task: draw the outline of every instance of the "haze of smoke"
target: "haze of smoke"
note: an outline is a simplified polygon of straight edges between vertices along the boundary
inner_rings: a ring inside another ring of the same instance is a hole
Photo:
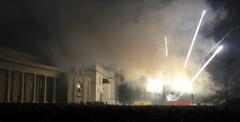
[[[98,2],[93,0],[94,1],[88,1],[71,3],[66,1],[59,4],[57,8],[59,12],[56,25],[59,36],[58,41],[51,42],[48,51],[54,55],[52,58],[56,65],[66,69],[77,66],[81,67],[82,65],[95,63],[99,63],[108,66],[114,67],[115,70],[123,70],[126,80],[132,80],[139,79],[139,76],[154,77],[160,73],[158,72],[172,72],[172,70],[180,69],[184,62],[189,46],[202,11],[203,9],[207,9],[207,14],[203,21],[202,26],[208,27],[206,31],[209,32],[226,14],[225,10],[221,9],[213,11],[207,4],[206,0],[150,0],[126,0]],[[197,38],[194,47],[192,55],[189,62],[189,68],[190,75],[195,74],[202,64],[201,59],[215,43],[212,39],[207,39],[201,35],[203,29],[201,28],[200,33]],[[168,35],[168,41],[169,59],[165,59],[164,35]],[[207,72],[205,72],[198,78],[209,81],[209,77]]]

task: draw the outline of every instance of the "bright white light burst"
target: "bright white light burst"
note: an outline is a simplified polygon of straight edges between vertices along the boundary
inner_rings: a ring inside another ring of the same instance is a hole
[[[163,85],[163,81],[159,78],[156,79],[148,80],[147,89],[148,92],[157,93],[161,93],[162,91]]]
[[[190,80],[185,76],[181,74],[178,74],[175,78],[172,85],[172,89],[175,91],[182,92],[190,92],[192,88],[192,85]]]

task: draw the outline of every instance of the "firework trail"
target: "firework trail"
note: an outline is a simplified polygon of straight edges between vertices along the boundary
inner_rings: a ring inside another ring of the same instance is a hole
[[[186,68],[191,54],[192,50],[194,44],[199,31],[203,18],[206,12],[206,10],[203,10],[202,15],[199,22],[196,30],[194,36],[192,40],[192,42],[189,49],[186,59],[184,65],[184,70]]]
[[[226,38],[235,30],[239,27],[237,26],[231,29],[231,30],[227,32],[228,33],[224,35],[221,39],[221,40],[216,43],[208,52],[204,57],[203,59],[205,59],[217,46],[222,43],[225,39]]]
[[[221,46],[219,46],[212,56],[207,60],[207,61],[200,69],[196,74],[191,81],[192,82],[194,82],[200,74],[206,67],[211,61],[223,48],[222,44]]]
[[[165,45],[166,53],[166,57],[168,57],[168,45],[167,36],[164,37],[165,41]]]

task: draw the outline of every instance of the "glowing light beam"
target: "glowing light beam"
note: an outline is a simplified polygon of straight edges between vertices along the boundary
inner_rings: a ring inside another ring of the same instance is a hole
[[[168,45],[167,36],[164,37],[165,41],[165,45],[166,53],[166,57],[168,57]]]
[[[202,15],[199,22],[196,30],[194,36],[192,40],[192,42],[189,49],[186,59],[184,65],[184,70],[186,68],[191,54],[192,50],[194,44],[199,31],[203,18],[206,12],[206,10],[203,10]]]
[[[207,61],[200,69],[196,74],[191,81],[192,82],[193,82],[197,79],[200,74],[212,60],[223,48],[223,46],[219,46],[212,56],[207,60]]]
[[[207,57],[216,47],[222,43],[225,39],[226,38],[235,30],[239,27],[237,26],[236,26],[233,28],[224,35],[221,39],[221,40],[216,43],[208,52],[204,57],[203,59],[205,59],[205,57]]]

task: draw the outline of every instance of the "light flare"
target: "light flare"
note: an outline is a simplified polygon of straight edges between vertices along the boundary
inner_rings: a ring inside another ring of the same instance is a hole
[[[191,92],[192,88],[192,84],[190,80],[189,79],[186,74],[180,73],[178,73],[172,81],[174,83],[170,85],[171,86],[165,85],[167,86],[166,93],[165,91],[166,95],[167,101],[176,101],[180,99],[183,93],[187,92]]]
[[[191,91],[192,87],[192,85],[190,81],[186,76],[182,75],[177,75],[173,82],[174,83],[172,87],[174,88],[172,89],[178,92],[187,92]]]
[[[154,79],[148,80],[147,89],[148,92],[157,93],[161,93],[161,91],[162,93],[163,83],[162,79],[158,78],[156,79]]]

